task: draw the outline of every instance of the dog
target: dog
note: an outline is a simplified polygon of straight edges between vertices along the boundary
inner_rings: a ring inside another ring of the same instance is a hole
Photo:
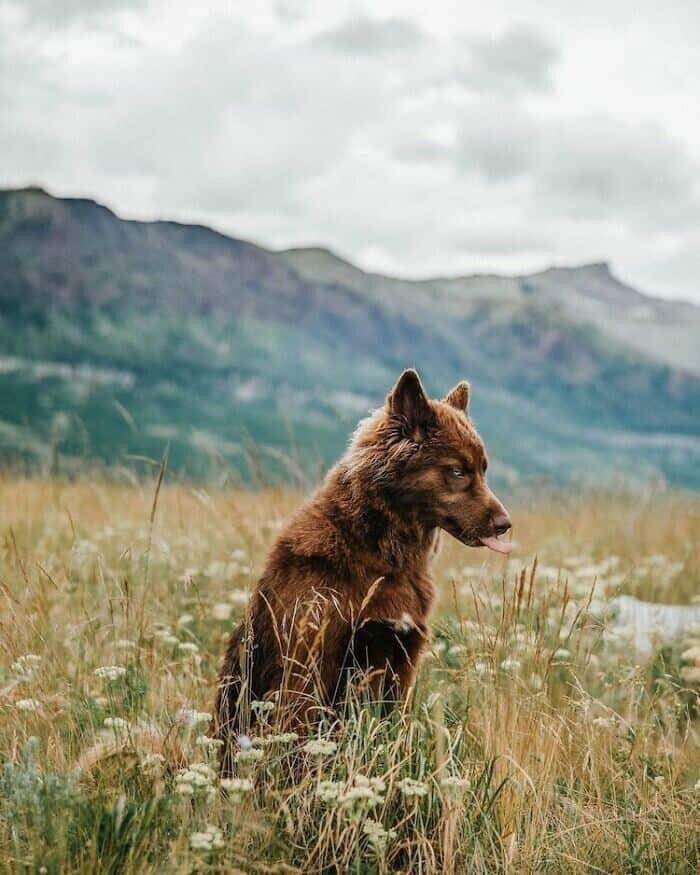
[[[486,483],[487,459],[485,447],[468,416],[470,385],[462,381],[442,400],[429,399],[415,369],[404,370],[381,408],[359,424],[345,453],[310,499],[295,514],[275,542],[242,624],[232,632],[220,674],[211,734],[222,742],[222,774],[232,773],[234,740],[255,728],[257,700],[273,700],[286,728],[303,732],[342,702],[351,681],[390,706],[408,695],[429,639],[428,622],[435,595],[428,568],[441,529],[470,547],[485,547],[502,554],[509,554],[512,544],[498,539],[512,527],[507,511]]]

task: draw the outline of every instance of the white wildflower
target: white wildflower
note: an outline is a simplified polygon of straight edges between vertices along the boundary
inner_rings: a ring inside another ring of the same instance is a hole
[[[518,658],[509,657],[505,659],[500,663],[501,669],[508,672],[515,672],[521,667],[521,662]]]
[[[37,654],[30,653],[20,656],[11,664],[10,669],[20,680],[27,681],[31,679],[35,674],[41,661],[41,657]]]
[[[180,641],[176,648],[183,653],[193,653],[191,654],[199,653],[199,647],[192,641]]]
[[[194,616],[190,613],[186,613],[181,615],[177,621],[177,627],[183,627],[192,624],[194,620]]]
[[[224,845],[223,835],[220,829],[212,825],[207,825],[204,831],[200,832],[195,832],[190,835],[190,846],[192,850],[206,851],[210,851],[222,848]]]
[[[249,592],[245,590],[231,590],[228,594],[228,599],[232,604],[237,605],[246,605],[249,600]]]
[[[405,797],[421,797],[427,795],[428,789],[424,783],[410,778],[404,778],[398,782],[399,788]]]
[[[268,713],[274,710],[275,706],[273,702],[269,701],[253,700],[251,703],[251,710],[258,715]]]
[[[260,761],[264,755],[264,751],[259,748],[251,748],[249,749],[244,749],[237,752],[235,757],[236,763],[252,763]]]
[[[114,681],[125,676],[127,672],[126,666],[116,665],[106,665],[95,669],[94,674],[99,678],[110,681]]]
[[[696,666],[700,666],[700,645],[695,645],[682,652],[680,657],[683,662],[692,664]]]
[[[244,795],[253,792],[253,784],[251,780],[244,778],[226,778],[221,780],[220,784],[222,789],[227,793],[229,800],[235,803],[239,802]]]
[[[209,712],[200,712],[195,709],[187,708],[182,708],[175,714],[175,720],[188,726],[192,727],[198,724],[210,721],[212,716]]]
[[[299,739],[299,735],[294,732],[286,732],[288,733],[272,734],[263,737],[263,744],[291,744]]]
[[[306,753],[312,755],[331,755],[335,753],[337,749],[337,744],[331,740],[319,738],[320,739],[313,739],[306,743],[302,749]]]
[[[226,621],[230,619],[233,607],[231,603],[222,602],[222,603],[213,604],[211,612],[213,619],[220,621]]]
[[[197,736],[195,743],[199,746],[204,747],[208,749],[213,749],[222,746],[224,742],[220,739],[210,737],[205,734]]]
[[[376,819],[368,818],[363,825],[363,832],[367,837],[372,847],[379,853],[383,853],[388,842],[396,837],[396,833],[394,829],[386,830]]]
[[[42,704],[40,700],[33,698],[17,699],[14,704],[18,710],[28,712],[35,712],[39,710]]]
[[[330,780],[323,780],[318,783],[315,793],[316,796],[324,802],[328,803],[337,801],[341,794],[343,787],[342,783]]]
[[[161,775],[165,766],[165,758],[162,754],[156,753],[151,753],[142,758],[140,765],[142,773],[147,776],[158,777]]]
[[[470,780],[466,777],[452,776],[447,776],[440,781],[440,785],[446,798],[452,801],[456,801],[460,800],[471,786]]]

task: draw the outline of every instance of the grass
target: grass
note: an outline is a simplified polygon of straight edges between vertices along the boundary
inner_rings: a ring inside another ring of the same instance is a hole
[[[226,634],[244,612],[246,598],[278,528],[300,499],[294,492],[216,492],[166,485],[127,486],[7,479],[0,482],[0,871],[65,872],[261,871],[268,872],[696,872],[700,863],[700,775],[697,664],[700,629],[640,659],[623,635],[606,630],[602,615],[606,599],[621,591],[658,602],[691,603],[700,594],[700,503],[689,496],[563,496],[523,502],[511,508],[519,550],[510,562],[446,542],[434,568],[440,596],[431,651],[423,666],[415,694],[403,710],[383,719],[371,704],[351,702],[349,719],[311,739],[274,738],[275,712],[267,714],[271,732],[240,757],[240,781],[222,793],[213,770],[217,752],[204,735]],[[296,763],[296,781],[288,782],[290,756]]]

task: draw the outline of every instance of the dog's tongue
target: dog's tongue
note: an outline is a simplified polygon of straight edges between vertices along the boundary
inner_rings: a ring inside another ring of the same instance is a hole
[[[492,551],[502,554],[509,554],[513,548],[513,544],[509,542],[503,542],[492,536],[490,537],[480,538],[481,543]]]

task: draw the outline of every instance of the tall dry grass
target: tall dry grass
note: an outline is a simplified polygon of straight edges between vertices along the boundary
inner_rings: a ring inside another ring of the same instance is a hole
[[[386,872],[696,872],[700,861],[700,749],[697,678],[700,661],[700,629],[639,657],[623,632],[613,635],[604,622],[607,600],[620,591],[657,601],[687,604],[700,596],[698,556],[700,504],[690,496],[562,496],[520,503],[512,509],[519,550],[510,562],[446,542],[434,568],[440,596],[432,646],[413,696],[403,709],[384,719],[374,703],[351,701],[347,718],[311,739],[295,739],[275,731],[276,711],[264,712],[269,730],[241,746],[238,780],[221,791],[212,768],[218,752],[204,734],[226,633],[240,617],[271,540],[300,497],[292,492],[215,492],[164,485],[120,486],[11,480],[0,481],[0,757],[0,858],[4,871],[86,872],[213,871]],[[289,783],[289,758],[294,758],[296,781]]]

